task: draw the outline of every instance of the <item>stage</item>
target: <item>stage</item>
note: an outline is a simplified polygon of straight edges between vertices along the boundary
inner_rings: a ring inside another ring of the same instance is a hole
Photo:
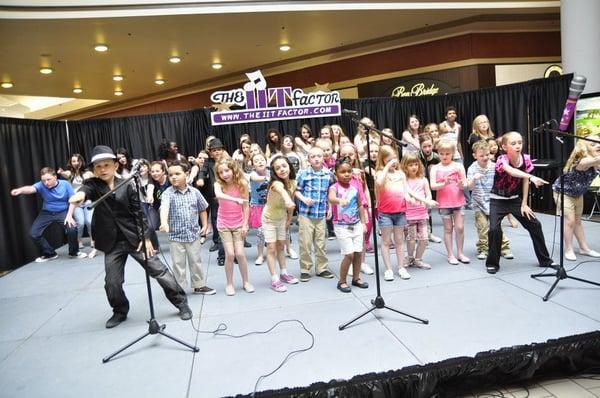
[[[349,295],[336,290],[336,281],[313,277],[310,282],[289,286],[286,294],[270,291],[267,265],[255,266],[256,248],[247,249],[251,280],[257,291],[251,295],[242,290],[239,275],[235,270],[236,296],[226,297],[224,269],[216,265],[216,252],[209,253],[210,239],[204,244],[203,255],[209,286],[218,289],[215,296],[188,295],[194,314],[193,323],[180,320],[156,283],[152,283],[157,321],[167,324],[165,332],[199,347],[198,354],[162,336],[150,336],[104,365],[101,359],[147,331],[148,301],[142,268],[130,260],[126,269],[126,290],[131,306],[127,321],[110,331],[103,326],[111,314],[103,287],[103,254],[93,259],[73,260],[66,257],[66,247],[59,249],[60,259],[41,264],[30,263],[0,278],[0,397],[211,397],[253,393],[258,377],[274,370],[290,351],[310,347],[313,338],[296,323],[283,323],[269,333],[237,338],[195,331],[212,331],[224,322],[227,334],[240,335],[254,331],[265,331],[281,320],[299,319],[314,336],[314,348],[294,355],[273,375],[259,382],[258,391],[300,387],[293,391],[269,392],[276,395],[305,395],[329,389],[341,396],[349,396],[351,387],[357,392],[381,387],[383,396],[395,395],[382,386],[399,385],[419,372],[419,380],[412,380],[412,396],[428,396],[439,384],[452,385],[452,379],[440,377],[439,369],[453,369],[474,361],[475,354],[499,362],[490,351],[520,346],[522,353],[553,348],[555,360],[568,346],[581,349],[575,336],[564,344],[544,342],[582,334],[586,352],[568,352],[563,358],[585,355],[597,356],[600,350],[589,333],[600,329],[600,287],[563,279],[547,302],[541,300],[555,278],[532,279],[529,275],[543,271],[537,264],[529,237],[523,228],[504,226],[516,259],[501,261],[501,270],[495,275],[486,274],[484,261],[476,259],[473,213],[466,210],[465,254],[471,258],[471,265],[448,265],[443,244],[429,243],[424,259],[434,266],[431,270],[410,269],[411,280],[380,281],[387,306],[430,320],[427,325],[387,310],[376,310],[340,332],[337,327],[367,309],[375,295],[375,276],[361,276],[371,285],[366,291],[354,287]],[[554,238],[555,217],[539,214],[550,252],[554,243],[554,260],[558,260],[558,225]],[[600,262],[584,263],[568,274],[600,283]],[[584,229],[593,249],[599,250],[600,224],[584,221]],[[331,270],[337,274],[340,257],[336,240],[327,242]],[[434,233],[442,237],[441,217],[434,214]],[[591,258],[578,256],[578,262],[564,262],[567,270]],[[298,261],[288,260],[289,270],[299,276]],[[161,236],[164,257],[170,262],[165,236]],[[428,380],[422,375],[438,371],[438,375]],[[585,361],[571,360],[571,368]],[[492,378],[503,379],[492,369]],[[505,357],[512,351],[500,350]],[[248,241],[256,243],[253,234]],[[373,264],[372,254],[366,260]]]

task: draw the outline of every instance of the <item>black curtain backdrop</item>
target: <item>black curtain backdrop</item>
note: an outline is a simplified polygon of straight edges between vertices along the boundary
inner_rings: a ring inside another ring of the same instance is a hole
[[[0,270],[12,269],[30,261],[39,255],[28,237],[28,231],[39,207],[35,198],[10,198],[10,189],[39,181],[39,169],[44,166],[64,167],[70,153],[81,153],[87,161],[93,147],[99,144],[127,148],[134,158],[158,159],[158,146],[164,141],[177,141],[181,153],[194,156],[204,147],[207,136],[214,135],[220,138],[230,153],[235,150],[240,134],[248,133],[254,141],[265,147],[267,129],[276,128],[283,134],[295,135],[302,124],[308,124],[316,135],[324,124],[339,124],[350,137],[354,136],[357,126],[347,117],[288,120],[213,127],[210,123],[210,109],[126,117],[63,122],[25,120],[1,118],[0,123],[2,204],[0,208],[2,222],[0,228]],[[558,159],[561,148],[551,135],[545,134],[531,135],[532,128],[548,120],[560,118],[567,96],[572,74],[559,77],[534,80],[522,83],[442,96],[409,98],[374,98],[342,100],[342,108],[357,110],[359,116],[372,118],[378,128],[390,127],[399,138],[411,114],[416,114],[423,123],[442,122],[446,107],[451,105],[457,107],[458,121],[463,125],[462,144],[465,149],[473,118],[480,114],[486,114],[496,135],[509,131],[518,131],[523,134],[527,151],[535,159]],[[553,206],[551,194],[547,190],[534,193],[534,208],[539,211],[549,211]],[[564,152],[569,153],[573,146],[573,142],[566,142]],[[545,172],[544,178],[553,180],[555,173]],[[465,150],[467,159],[471,159],[470,150]]]
[[[21,195],[13,198],[10,194],[11,189],[25,185],[31,185],[41,180],[39,172],[45,166],[57,168],[64,167],[69,154],[65,122],[28,120],[7,118],[0,118],[0,188],[0,194],[2,198],[0,202],[0,271],[15,268],[34,259],[40,255],[29,237],[29,230],[41,207],[41,202],[36,195]]]

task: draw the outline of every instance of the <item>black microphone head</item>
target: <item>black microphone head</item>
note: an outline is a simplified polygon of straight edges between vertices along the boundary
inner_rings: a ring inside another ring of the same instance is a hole
[[[579,75],[574,75],[569,88],[569,98],[579,98],[579,97],[584,90],[587,81],[586,77]]]

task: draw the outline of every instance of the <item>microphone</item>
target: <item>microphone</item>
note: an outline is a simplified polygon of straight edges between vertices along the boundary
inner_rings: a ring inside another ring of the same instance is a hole
[[[534,128],[533,131],[534,133],[538,133],[543,131],[546,129],[551,129],[558,125],[558,123],[555,119],[551,119],[551,120],[545,122],[539,126]]]
[[[584,89],[587,80],[584,76],[574,75],[569,89],[569,93],[562,116],[559,127],[559,131],[566,132],[570,123],[576,108],[576,104],[580,96]]]
[[[342,109],[342,113],[352,115],[357,115],[358,113],[358,111],[354,110]]]

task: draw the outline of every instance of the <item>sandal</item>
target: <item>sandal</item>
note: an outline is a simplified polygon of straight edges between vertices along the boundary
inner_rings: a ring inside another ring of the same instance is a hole
[[[367,282],[364,282],[359,279],[355,280],[353,279],[351,283],[352,285],[357,287],[360,288],[365,289],[369,286]]]
[[[342,292],[346,293],[350,293],[351,292],[351,288],[348,286],[346,282],[338,282],[337,287],[337,289],[341,291]]]

